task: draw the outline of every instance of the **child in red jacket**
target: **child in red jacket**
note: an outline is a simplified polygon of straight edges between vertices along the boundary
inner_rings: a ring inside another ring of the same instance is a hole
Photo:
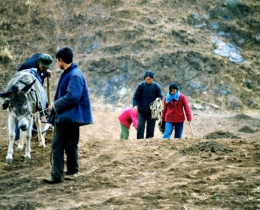
[[[129,130],[132,123],[133,123],[133,125],[137,130],[138,124],[138,112],[133,109],[135,108],[129,108],[122,112],[118,118],[120,122],[121,129],[121,133],[120,138],[123,140],[128,140],[129,136]]]
[[[176,83],[171,83],[169,87],[169,91],[166,95],[165,99],[164,100],[164,108],[162,114],[162,120],[165,121],[165,129],[163,137],[165,139],[170,139],[173,129],[175,129],[175,133],[174,138],[182,138],[183,128],[184,123],[185,119],[185,114],[188,121],[192,121],[192,114],[186,98],[183,94],[180,93],[179,88]]]

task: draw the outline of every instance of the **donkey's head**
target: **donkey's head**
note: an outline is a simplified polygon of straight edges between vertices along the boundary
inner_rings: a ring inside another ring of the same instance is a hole
[[[28,92],[36,80],[33,81],[33,82],[27,85],[20,90],[19,89],[18,85],[12,85],[9,91],[4,93],[0,93],[0,97],[9,98],[9,114],[13,116],[16,120],[17,123],[18,121],[18,127],[24,131],[28,130],[29,125],[29,121],[31,117],[32,111],[32,105],[31,105],[27,95]]]

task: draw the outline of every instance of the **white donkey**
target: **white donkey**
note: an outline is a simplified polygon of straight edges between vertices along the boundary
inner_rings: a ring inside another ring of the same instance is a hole
[[[13,157],[13,147],[15,135],[15,128],[17,123],[21,130],[22,135],[19,141],[17,150],[22,152],[24,145],[24,135],[26,138],[26,146],[24,158],[27,160],[31,158],[30,151],[31,153],[31,145],[30,147],[32,132],[33,123],[34,117],[37,128],[38,136],[39,146],[45,148],[45,139],[42,133],[40,117],[39,112],[39,104],[46,104],[46,100],[41,101],[39,96],[40,94],[38,90],[43,88],[36,78],[30,73],[21,71],[15,74],[15,79],[10,80],[7,87],[6,92],[0,93],[0,97],[4,98],[9,101],[9,117],[8,121],[9,135],[9,141],[8,150],[6,158],[6,163],[12,163]],[[43,99],[46,95],[42,97]]]

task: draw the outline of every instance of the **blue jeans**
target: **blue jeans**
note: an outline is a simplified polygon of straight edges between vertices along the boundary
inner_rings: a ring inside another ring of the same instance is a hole
[[[146,139],[154,137],[154,130],[156,121],[155,120],[151,118],[151,112],[143,112],[139,111],[138,114],[138,124],[137,135],[137,139],[144,139],[145,122],[146,124]]]
[[[169,122],[165,122],[165,131],[163,137],[165,139],[170,139],[173,129],[174,127],[175,131],[174,138],[182,138],[183,128],[184,122],[176,123]]]

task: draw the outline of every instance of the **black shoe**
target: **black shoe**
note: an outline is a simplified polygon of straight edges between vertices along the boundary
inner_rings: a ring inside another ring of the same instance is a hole
[[[49,184],[54,184],[63,182],[63,179],[58,180],[60,179],[55,179],[55,178],[51,176],[52,177],[46,178],[44,178],[43,181]]]

